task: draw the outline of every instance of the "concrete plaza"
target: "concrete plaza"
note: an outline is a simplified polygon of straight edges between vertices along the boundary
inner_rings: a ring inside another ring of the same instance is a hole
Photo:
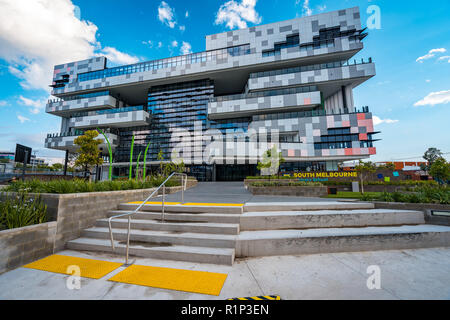
[[[450,264],[450,248],[434,248],[430,249],[397,250],[289,256],[277,256],[236,260],[233,266],[226,266],[137,258],[134,264],[226,273],[228,275],[219,297],[126,284],[106,281],[125,267],[121,267],[100,280],[81,278],[81,290],[69,290],[66,285],[69,276],[24,268],[20,268],[0,275],[0,299],[91,299],[95,300],[126,299],[220,299],[264,295],[280,295],[282,299],[450,299],[450,274],[447,269]],[[122,262],[123,257],[107,254],[70,251],[66,250],[57,254],[70,255],[94,259]],[[381,289],[367,289],[367,268],[372,265],[380,266],[381,273]]]

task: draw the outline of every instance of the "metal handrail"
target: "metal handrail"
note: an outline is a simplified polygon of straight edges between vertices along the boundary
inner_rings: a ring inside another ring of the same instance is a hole
[[[131,212],[110,217],[108,221],[109,225],[109,229],[112,251],[114,252],[115,249],[112,228],[112,220],[115,219],[126,216],[128,216],[128,232],[127,236],[126,257],[125,264],[128,265],[129,251],[130,234],[131,226],[131,216],[137,213],[147,202],[149,200],[163,187],[162,211],[161,219],[164,224],[165,204],[165,184],[174,176],[179,174],[182,178],[181,182],[182,192],[182,203],[184,203],[184,192],[186,188],[188,177],[186,173],[181,173],[173,172],[159,187],[132,212]]]

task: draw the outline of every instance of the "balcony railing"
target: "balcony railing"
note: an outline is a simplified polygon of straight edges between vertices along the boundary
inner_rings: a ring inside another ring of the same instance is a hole
[[[339,61],[327,63],[319,64],[304,66],[289,68],[282,69],[270,71],[260,72],[250,74],[250,78],[257,78],[264,77],[281,75],[295,73],[327,69],[342,67],[346,66],[355,65],[367,64],[372,63],[372,59],[370,56],[367,61],[361,58],[361,62],[357,62],[356,58],[354,61],[347,60],[349,61]]]
[[[47,138],[69,137],[74,137],[83,135],[85,132],[81,130],[76,130],[72,132],[54,133],[47,134]],[[109,128],[105,128],[107,129],[102,129],[103,132],[107,134],[117,134],[119,133]]]
[[[293,88],[280,89],[274,90],[268,90],[243,94],[239,94],[215,97],[210,99],[210,102],[219,102],[236,100],[252,98],[266,97],[271,96],[283,95],[303,93],[318,91],[318,87],[314,85],[312,86],[305,86]]]
[[[111,96],[110,92],[108,91],[103,91],[99,92],[95,92],[77,95],[69,96],[63,98],[55,99],[49,99],[48,102],[49,104],[54,103],[66,101],[69,101],[81,99],[90,98],[102,96]]]
[[[342,112],[330,113],[323,110],[315,110],[303,111],[293,112],[275,113],[259,115],[254,115],[252,118],[253,121],[277,120],[296,118],[313,117],[319,116],[336,115],[350,114],[361,113],[369,113],[369,106],[364,106],[359,110],[356,109],[352,112]]]
[[[142,110],[147,111],[147,108],[144,106],[129,106],[131,107],[120,108],[110,109],[98,110],[94,111],[84,112],[75,113],[71,115],[71,118],[100,115],[109,114],[121,113],[135,111],[140,111]]]

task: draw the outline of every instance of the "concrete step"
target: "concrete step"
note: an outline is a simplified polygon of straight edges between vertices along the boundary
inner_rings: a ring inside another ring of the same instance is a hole
[[[243,210],[243,206],[236,206],[210,205],[185,205],[177,204],[175,205],[165,205],[165,212],[176,213],[193,213],[191,214],[200,213],[215,213],[238,214],[242,214]],[[158,204],[146,204],[139,210],[141,211],[162,212],[162,205]],[[124,203],[119,205],[119,210],[123,210],[132,211],[136,209],[139,205],[139,204]]]
[[[130,240],[137,241],[149,244],[161,244],[172,245],[193,246],[219,248],[235,248],[236,238],[238,236],[232,235],[224,235],[212,234],[163,231],[143,230],[131,229]],[[81,235],[87,238],[110,239],[109,228],[95,227],[84,230]],[[121,229],[113,228],[113,235],[115,240],[122,241],[127,240],[127,229]]]
[[[236,250],[236,257],[248,257],[278,255],[305,254],[362,251],[405,249],[436,247],[445,247],[450,246],[450,227],[431,225],[417,225],[415,226],[377,227],[355,228],[324,228],[301,230],[276,230],[254,231],[244,231],[238,236]]]
[[[130,256],[137,256],[158,259],[182,261],[228,265],[232,265],[234,261],[235,249],[220,248],[198,247],[174,245],[171,246],[157,245],[152,246],[145,243],[137,243],[131,242],[129,249]],[[67,243],[67,248],[73,250],[96,251],[107,252],[112,253],[111,244],[109,240],[88,238],[78,238]],[[115,241],[115,254],[125,255],[126,248],[126,244],[119,241]]]
[[[317,202],[260,202],[246,203],[244,207],[244,212],[263,212],[286,211],[302,211],[325,210],[346,210],[369,209],[374,209],[374,203],[356,202],[350,202],[328,201],[319,201]]]
[[[151,220],[141,220],[134,217],[131,220],[131,229],[165,231],[186,232],[201,233],[239,235],[239,224],[231,224],[192,222],[172,222],[165,221],[163,224],[161,221]],[[114,219],[112,222],[112,228],[128,228],[128,219],[126,217],[119,219]],[[96,227],[109,227],[108,219],[99,219],[96,223]]]
[[[409,225],[416,225],[425,223],[423,212],[418,211],[381,209],[358,209],[354,210],[329,210],[307,211],[266,212],[245,212],[241,217],[240,227],[242,231],[249,230],[265,230],[288,229],[330,228],[353,227],[382,226]]]
[[[232,214],[210,213],[198,213],[194,214],[186,213],[165,213],[165,221],[176,221],[199,222],[224,223],[239,224],[240,220],[240,216]],[[144,212],[140,211],[133,215],[133,219],[146,220],[161,220],[161,212]],[[131,212],[133,211],[119,210],[113,210],[108,213],[108,217]]]

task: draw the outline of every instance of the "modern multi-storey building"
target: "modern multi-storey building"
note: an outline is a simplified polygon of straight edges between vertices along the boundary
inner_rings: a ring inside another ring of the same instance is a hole
[[[375,75],[375,67],[371,60],[349,62],[363,47],[363,40],[367,35],[361,26],[359,7],[206,36],[206,51],[181,56],[117,67],[107,67],[107,58],[101,57],[55,66],[52,94],[60,99],[48,102],[46,111],[62,118],[60,134],[48,134],[45,144],[47,148],[74,151],[73,140],[86,130],[99,128],[106,131],[113,149],[114,175],[127,175],[132,137],[135,139],[133,162],[150,144],[146,163],[158,166],[158,153],[162,152],[166,161],[174,155],[183,159],[189,173],[201,180],[236,180],[257,173],[256,164],[265,150],[275,143],[285,158],[281,171],[336,171],[341,161],[366,158],[376,153],[372,115],[366,106],[359,110],[354,106],[353,89]],[[107,146],[102,144],[103,155],[108,157]],[[253,152],[255,144],[259,152]]]

